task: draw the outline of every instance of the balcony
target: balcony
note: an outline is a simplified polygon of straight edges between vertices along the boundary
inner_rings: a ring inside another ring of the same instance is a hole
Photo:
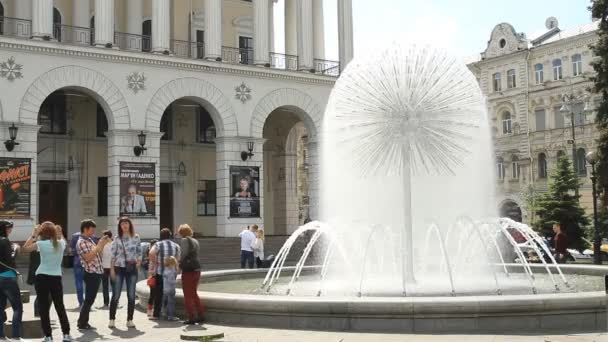
[[[94,46],[94,29],[83,27],[55,24],[53,28],[53,40],[60,44],[83,46]],[[142,53],[151,53],[151,36],[133,34],[122,32],[114,32],[113,47],[121,50]],[[20,39],[30,39],[32,35],[32,20],[0,16],[0,35]],[[205,48],[203,43],[172,39],[170,43],[169,56],[188,59],[203,59],[205,54]],[[221,53],[221,63],[237,65],[254,65],[254,50],[250,48],[239,48],[222,46]],[[269,52],[270,64],[265,66],[274,69],[292,71],[300,71],[298,56],[279,53]],[[305,70],[305,72],[314,72],[315,74],[333,77],[337,77],[341,74],[339,62],[329,60],[315,59],[313,70]]]

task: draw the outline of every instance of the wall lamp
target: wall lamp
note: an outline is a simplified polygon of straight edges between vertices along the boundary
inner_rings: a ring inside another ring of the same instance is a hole
[[[15,146],[19,145],[19,144],[16,140],[18,129],[13,123],[8,129],[9,129],[9,134],[10,140],[6,140],[4,143],[7,151],[11,152],[12,151],[13,151]]]
[[[146,143],[146,136],[144,132],[142,131],[137,135],[139,144],[139,146],[136,146],[133,148],[135,156],[139,157],[142,153],[148,149],[144,147]]]
[[[252,153],[254,146],[254,142],[251,141],[247,143],[248,151],[242,151],[241,153],[241,157],[243,161],[247,161],[247,160],[252,158],[255,155]]]

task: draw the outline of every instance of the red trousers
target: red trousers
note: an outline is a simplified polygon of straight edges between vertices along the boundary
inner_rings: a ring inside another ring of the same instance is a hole
[[[203,319],[204,308],[200,299],[197,293],[197,290],[200,278],[200,272],[182,272],[182,287],[184,295],[185,304],[185,308],[187,313],[190,320],[195,320],[195,308],[199,319]]]

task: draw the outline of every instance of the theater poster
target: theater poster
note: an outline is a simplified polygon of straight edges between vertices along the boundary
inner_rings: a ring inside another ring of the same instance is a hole
[[[139,216],[155,216],[156,192],[155,167],[155,163],[120,162],[120,214],[128,217]]]
[[[9,158],[0,158],[0,217],[30,217],[31,169],[31,159]]]
[[[260,217],[260,203],[259,192],[260,188],[259,175],[259,167],[239,166],[230,166],[230,189],[231,193],[230,208],[230,217],[237,218],[256,218]]]

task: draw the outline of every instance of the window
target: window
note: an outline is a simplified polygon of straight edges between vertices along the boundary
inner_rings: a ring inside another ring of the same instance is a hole
[[[516,86],[516,74],[515,69],[510,69],[509,71],[508,69],[507,75],[508,87],[509,89],[517,87]]]
[[[163,134],[164,133],[161,139],[167,141],[172,139],[172,128],[173,114],[172,105],[169,105],[163,114],[160,125],[160,130]]]
[[[535,111],[536,127],[536,131],[544,131],[546,128],[546,114],[544,109],[540,109]]]
[[[577,151],[577,155],[576,166],[575,171],[578,171],[578,175],[581,176],[586,176],[587,174],[586,161],[586,153],[585,149],[581,148],[580,147]]]
[[[98,207],[97,210],[97,216],[103,217],[108,215],[108,177],[98,177],[97,198],[97,203]]]
[[[204,31],[200,30],[196,30],[196,56],[199,60],[204,58]]]
[[[539,63],[535,65],[535,78],[536,84],[542,84],[544,81],[544,70],[543,64]]]
[[[559,106],[554,107],[554,121],[555,125],[554,128],[564,128],[565,126],[564,116],[563,113],[560,112],[561,105],[557,105]]]
[[[493,90],[496,92],[501,91],[501,75],[500,73],[496,73],[494,74],[493,75]]]
[[[103,109],[99,103],[97,103],[96,122],[96,136],[99,137],[105,137],[105,134],[108,130],[108,122],[105,113]]]
[[[565,152],[560,150],[560,151],[557,152],[556,157],[558,160],[564,157],[565,157]]]
[[[502,118],[502,129],[503,135],[510,134],[512,133],[512,121],[510,112],[506,111],[508,112],[504,112]]]
[[[150,52],[151,50],[151,42],[152,28],[152,24],[151,20],[146,20],[142,22],[142,36],[141,47],[143,52]]]
[[[215,140],[216,136],[216,130],[212,119],[209,113],[200,105],[197,109],[198,113],[197,114],[198,125],[197,136],[197,142],[204,143],[213,144]]]
[[[504,163],[502,158],[498,158],[497,161],[497,176],[499,180],[503,180],[505,176],[505,170]]]
[[[512,165],[511,163],[512,171],[512,179],[519,179],[520,175],[520,168],[517,156],[513,156],[512,159]]]
[[[576,54],[572,56],[572,64],[573,76],[578,76],[582,74],[582,59],[580,54]]]
[[[253,62],[253,38],[249,37],[239,36],[239,47],[240,63],[243,64],[252,64]]]
[[[553,80],[560,80],[563,78],[562,67],[562,63],[561,59],[556,59],[552,61],[553,69]]]
[[[581,103],[576,103],[572,105],[572,112],[576,114],[574,114],[575,126],[578,125],[584,125],[585,123],[586,113],[585,115],[584,108],[585,106],[583,102],[579,102]]]
[[[197,197],[197,216],[216,216],[216,180],[198,180]]]
[[[53,11],[53,34],[54,38],[58,41],[61,41],[61,35],[62,29],[61,31],[62,18],[61,13],[54,6]]]
[[[538,178],[547,178],[547,163],[546,156],[544,153],[540,153],[538,156]]]
[[[506,41],[505,39],[501,39],[499,42],[499,44],[500,48],[504,48],[506,45]]]
[[[0,5],[0,34],[1,36],[4,32],[4,8],[1,2]]]
[[[66,96],[61,92],[55,92],[46,99],[41,106],[38,118],[38,124],[41,126],[40,133],[49,134],[66,134],[67,130],[67,119],[66,121],[67,103]]]

